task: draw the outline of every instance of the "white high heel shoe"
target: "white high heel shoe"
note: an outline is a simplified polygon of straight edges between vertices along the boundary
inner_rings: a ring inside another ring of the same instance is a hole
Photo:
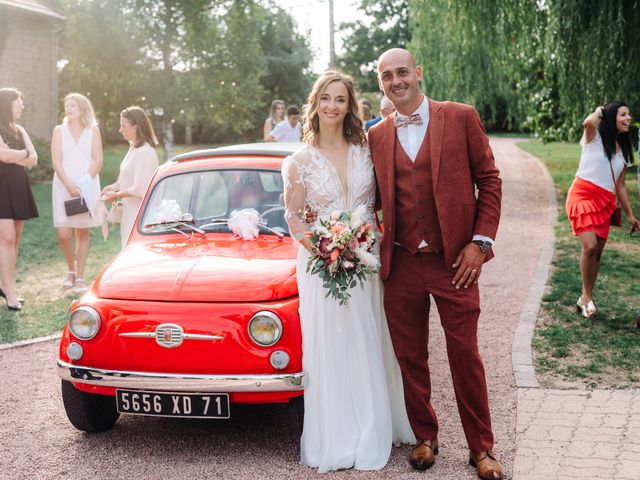
[[[590,318],[598,311],[592,299],[587,302],[582,301],[583,300],[581,295],[576,303],[577,311],[581,313],[584,318]]]

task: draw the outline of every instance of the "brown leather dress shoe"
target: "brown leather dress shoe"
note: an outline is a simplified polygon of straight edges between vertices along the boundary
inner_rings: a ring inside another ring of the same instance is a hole
[[[412,467],[417,470],[423,471],[431,467],[435,462],[435,456],[438,452],[438,441],[437,440],[420,440],[413,448],[409,457],[409,461]]]
[[[492,450],[485,450],[480,452],[474,451],[470,451],[470,456],[469,461],[470,465],[476,468],[479,477],[484,480],[501,480],[503,477],[503,471],[502,466],[496,459]]]

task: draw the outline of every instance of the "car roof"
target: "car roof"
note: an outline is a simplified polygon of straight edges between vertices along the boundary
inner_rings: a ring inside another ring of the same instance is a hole
[[[254,143],[226,146],[213,149],[208,149],[198,150],[174,156],[171,161],[180,162],[195,159],[234,155],[253,156],[287,156],[293,154],[304,145],[299,142],[267,142],[263,143]]]
[[[249,169],[253,168],[280,169],[283,159],[301,149],[305,145],[301,143],[275,142],[253,143],[228,146],[211,149],[198,150],[174,156],[171,160],[160,167],[157,178],[178,173],[182,173],[195,170],[232,168]]]

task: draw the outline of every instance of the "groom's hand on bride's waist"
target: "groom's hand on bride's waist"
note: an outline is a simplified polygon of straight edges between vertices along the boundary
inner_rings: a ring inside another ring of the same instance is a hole
[[[314,223],[317,219],[317,212],[314,211],[308,203],[305,203],[304,208],[304,218],[307,223]]]

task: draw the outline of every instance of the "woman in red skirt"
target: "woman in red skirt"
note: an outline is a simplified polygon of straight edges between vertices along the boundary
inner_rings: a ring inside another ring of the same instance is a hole
[[[577,302],[577,308],[586,319],[596,314],[596,307],[593,301],[592,291],[599,271],[602,252],[606,243],[611,223],[611,217],[616,208],[616,195],[630,223],[635,229],[640,229],[640,222],[634,217],[628,198],[625,182],[626,168],[633,164],[633,155],[629,130],[631,123],[631,116],[628,106],[620,102],[611,102],[603,107],[599,107],[583,121],[584,133],[580,143],[583,149],[578,170],[568,193],[566,204],[567,215],[571,223],[574,235],[579,238],[582,248],[580,263],[582,282],[582,293]]]

